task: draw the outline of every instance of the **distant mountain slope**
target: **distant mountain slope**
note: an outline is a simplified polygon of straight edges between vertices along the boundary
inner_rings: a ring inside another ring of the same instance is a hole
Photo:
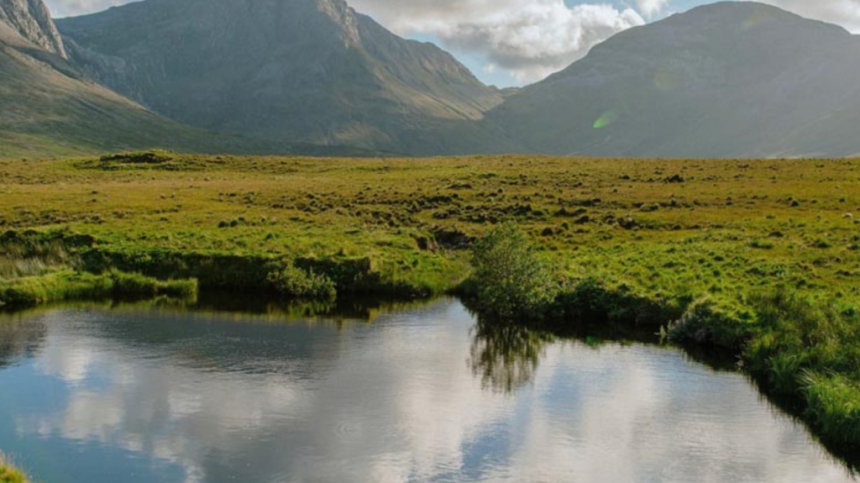
[[[146,0],[88,16],[58,20],[71,60],[103,84],[170,118],[212,130],[235,132],[267,139],[330,144],[350,144],[374,149],[425,154],[463,150],[483,134],[474,132],[481,127],[474,121],[503,100],[500,91],[484,86],[458,60],[431,44],[405,40],[393,35],[370,18],[357,13],[340,0]],[[446,135],[427,134],[442,129]]]
[[[847,156],[860,154],[860,41],[840,27],[808,20],[772,7],[753,3],[729,2],[704,6],[650,25],[625,31],[595,47],[587,57],[544,81],[521,90],[489,115],[486,123],[505,134],[527,152],[648,157],[722,157]]]
[[[41,0],[0,0],[0,157],[68,155],[155,147],[198,152],[346,154],[363,154],[361,150],[260,142],[227,135],[217,135],[173,121],[148,111],[137,104],[85,78],[64,59],[65,53],[62,42]]]
[[[805,19],[770,6],[739,1],[712,4],[613,36],[570,67],[535,85],[506,93],[484,85],[450,55],[433,45],[401,39],[339,0],[146,0],[92,15],[58,21],[60,36],[41,0],[0,0],[0,157],[37,152],[70,153],[151,147],[208,152],[351,154],[399,153],[417,155],[512,152],[637,157],[838,157],[860,154],[860,38],[832,25]],[[212,135],[211,131],[237,133]]]

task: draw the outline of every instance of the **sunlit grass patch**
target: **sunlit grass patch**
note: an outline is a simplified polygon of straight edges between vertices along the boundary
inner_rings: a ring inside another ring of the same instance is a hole
[[[22,471],[14,467],[7,457],[0,452],[0,483],[29,483],[30,480],[27,477]]]

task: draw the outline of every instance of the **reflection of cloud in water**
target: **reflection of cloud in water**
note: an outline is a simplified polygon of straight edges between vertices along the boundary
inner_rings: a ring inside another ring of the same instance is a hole
[[[187,340],[178,346],[129,341],[104,324],[135,324],[130,320],[110,321],[111,315],[57,314],[46,321],[50,328],[45,348],[35,364],[40,371],[68,382],[70,393],[62,411],[18,414],[18,433],[99,442],[184,466],[187,482],[257,481],[388,482],[467,479],[487,481],[738,482],[832,483],[849,480],[843,470],[813,448],[804,432],[784,417],[775,417],[740,375],[717,373],[687,361],[679,353],[650,347],[605,345],[595,350],[574,342],[537,347],[544,355],[535,367],[528,361],[532,382],[506,395],[484,388],[481,374],[473,375],[475,346],[470,337],[471,320],[458,303],[442,301],[421,310],[383,316],[371,326],[358,324],[338,330],[317,326],[309,337],[306,328],[291,326],[246,326],[236,340],[222,340],[232,351],[228,363],[219,366],[220,352],[191,352],[196,363],[183,363],[174,352],[217,345],[224,333],[224,326],[170,319],[168,324],[191,324],[181,329]],[[254,351],[275,341],[287,345],[293,337],[305,337],[300,355],[267,348],[268,361]],[[508,353],[512,347],[493,348],[488,338],[478,347],[494,355]],[[166,330],[157,319],[147,320],[151,330]],[[237,365],[238,354],[247,359]]]

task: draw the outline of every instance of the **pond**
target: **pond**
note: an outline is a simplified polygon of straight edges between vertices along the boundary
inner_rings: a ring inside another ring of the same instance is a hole
[[[857,481],[844,465],[818,445],[803,426],[771,405],[741,373],[710,369],[675,349],[636,343],[554,340],[517,328],[492,330],[479,324],[457,299],[442,299],[423,305],[405,306],[335,317],[287,316],[276,311],[230,312],[152,305],[110,306],[91,303],[0,317],[0,447],[43,483],[232,482],[558,482],[725,482],[836,483]]]

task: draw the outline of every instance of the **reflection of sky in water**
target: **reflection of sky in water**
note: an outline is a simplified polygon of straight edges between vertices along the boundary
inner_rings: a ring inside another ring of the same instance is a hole
[[[532,381],[509,394],[489,389],[471,367],[472,320],[457,302],[442,301],[420,309],[381,317],[372,324],[263,324],[150,313],[60,311],[34,316],[26,325],[47,327],[33,332],[40,347],[30,359],[24,353],[0,371],[0,445],[47,483],[86,481],[158,482],[313,482],[487,481],[726,482],[836,483],[850,480],[843,468],[829,459],[800,427],[774,412],[740,375],[714,372],[686,360],[681,353],[652,347],[608,345],[595,349],[573,342],[548,344]]]

